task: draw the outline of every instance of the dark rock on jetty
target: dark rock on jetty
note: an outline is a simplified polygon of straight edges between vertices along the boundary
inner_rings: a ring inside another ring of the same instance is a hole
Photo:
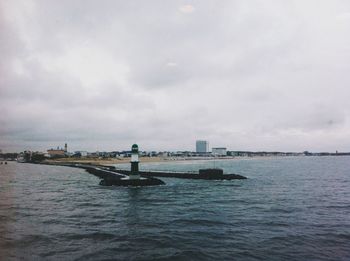
[[[101,185],[108,186],[148,186],[161,185],[165,185],[165,184],[162,180],[150,177],[149,178],[131,179],[102,179],[99,184]]]

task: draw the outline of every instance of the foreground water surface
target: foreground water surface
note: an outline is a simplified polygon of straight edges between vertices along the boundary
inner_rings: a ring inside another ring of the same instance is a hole
[[[164,170],[196,170],[202,167],[222,167],[226,173],[235,173],[247,176],[247,180],[222,181],[188,180],[165,178],[166,186],[127,188],[98,186],[98,178],[79,169],[65,167],[12,163],[0,166],[0,260],[276,260],[350,260],[350,157],[291,157],[287,158],[239,160],[155,163],[143,164],[141,169]]]

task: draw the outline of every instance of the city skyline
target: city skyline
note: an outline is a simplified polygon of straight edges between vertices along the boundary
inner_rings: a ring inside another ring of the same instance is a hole
[[[302,151],[272,150],[256,150],[234,149],[225,147],[209,146],[209,141],[205,140],[196,140],[194,144],[193,148],[186,150],[177,149],[175,148],[171,150],[151,149],[153,150],[141,149],[140,152],[145,153],[161,153],[165,152],[172,153],[191,153],[188,155],[194,155],[198,156],[203,155],[210,155],[212,154],[217,156],[221,155],[226,155],[227,152],[261,154],[267,153],[268,154],[280,153],[285,154],[303,154],[305,155],[310,154],[325,156],[326,154],[339,155],[346,155],[350,154],[350,151],[322,151],[306,150]],[[64,143],[64,146],[59,145],[50,147],[40,150],[35,150],[28,148],[24,150],[14,151],[4,151],[0,149],[0,154],[13,154],[25,152],[30,152],[50,154],[50,153],[63,155],[63,154],[69,157],[77,153],[83,153],[85,157],[89,154],[100,153],[120,153],[131,152],[130,148],[126,148],[116,147],[109,150],[105,149],[97,150],[88,150],[77,147],[71,148],[68,143]]]
[[[90,151],[110,151],[120,148],[129,148],[130,144],[137,143],[143,151],[194,150],[194,141],[200,139],[208,140],[215,147],[226,147],[231,150],[264,151],[350,151],[349,61],[350,57],[350,3],[343,1],[259,1],[247,3],[243,1],[152,1],[148,2],[130,1],[53,1],[47,2],[14,0],[0,2],[0,55],[0,147],[2,151],[44,150],[68,142],[71,148]]]

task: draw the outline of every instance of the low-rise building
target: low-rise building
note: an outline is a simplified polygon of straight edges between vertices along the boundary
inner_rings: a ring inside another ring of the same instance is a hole
[[[223,147],[219,147],[215,148],[212,148],[212,154],[215,156],[226,156],[227,154],[227,149]]]
[[[50,158],[51,156],[51,158],[58,157],[65,157],[65,150],[63,149],[58,148],[56,149],[51,149],[47,150],[47,152]]]
[[[67,143],[65,143],[64,148],[57,147],[56,149],[50,148],[52,149],[47,150],[47,152],[49,156],[49,157],[53,158],[58,157],[66,157],[67,155]]]

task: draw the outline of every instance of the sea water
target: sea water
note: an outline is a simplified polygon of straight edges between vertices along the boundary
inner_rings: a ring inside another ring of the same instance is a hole
[[[173,162],[141,164],[141,169],[186,171],[217,167],[223,168],[225,173],[234,173],[246,176],[247,180],[218,181],[165,178],[166,186],[128,188],[100,186],[98,178],[80,169],[65,167],[15,163],[11,162],[7,165],[0,165],[0,260],[350,260],[350,157],[288,157],[284,158],[271,158]]]

